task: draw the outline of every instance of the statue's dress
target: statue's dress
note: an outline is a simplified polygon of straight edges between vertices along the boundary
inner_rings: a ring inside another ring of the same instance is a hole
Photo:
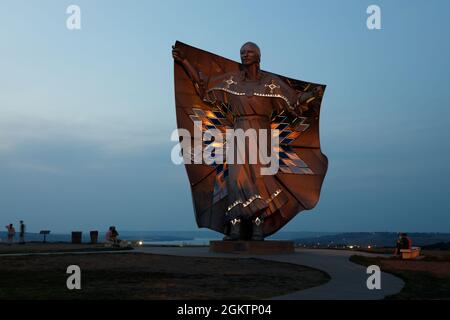
[[[282,207],[288,200],[282,188],[273,175],[261,175],[262,166],[259,157],[257,163],[250,163],[249,158],[249,140],[259,146],[259,141],[253,141],[259,139],[259,129],[267,129],[267,145],[270,150],[264,150],[265,154],[270,154],[271,118],[273,112],[279,113],[283,111],[297,115],[297,109],[298,93],[277,77],[271,74],[260,72],[258,81],[245,79],[244,71],[227,73],[209,80],[207,86],[204,90],[205,94],[204,100],[216,104],[225,104],[234,130],[242,129],[245,133],[249,128],[257,131],[255,136],[250,135],[245,145],[245,163],[237,163],[237,155],[233,164],[228,163],[228,175],[227,179],[228,203],[226,214],[227,220],[236,218],[251,219],[259,216],[266,217]]]
[[[327,171],[328,161],[320,149],[319,128],[321,97],[304,104],[303,112],[299,115],[297,103],[299,96],[319,86],[325,89],[323,85],[290,78],[262,71],[256,81],[249,81],[244,75],[242,65],[236,62],[177,41],[175,47],[182,51],[195,70],[199,72],[200,83],[195,83],[181,63],[175,63],[174,68],[176,114],[178,129],[189,132],[188,137],[180,133],[180,141],[190,141],[183,149],[183,155],[195,160],[198,150],[192,147],[200,139],[194,135],[200,130],[204,135],[209,130],[217,130],[224,132],[228,129],[278,129],[280,145],[277,155],[279,162],[279,171],[274,175],[261,175],[261,164],[253,164],[246,161],[242,164],[236,163],[211,164],[206,162],[185,161],[185,167],[189,180],[197,225],[226,234],[230,219],[238,218],[249,219],[263,215],[263,233],[266,238],[281,228],[300,212],[314,208],[318,202],[323,181]],[[202,140],[202,150],[206,147],[206,141]]]

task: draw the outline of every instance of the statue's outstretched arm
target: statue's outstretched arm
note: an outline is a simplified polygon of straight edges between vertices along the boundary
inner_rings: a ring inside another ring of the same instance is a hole
[[[313,100],[318,97],[322,97],[324,92],[322,86],[318,86],[309,91],[300,93],[298,96],[298,105],[299,105],[302,112],[307,110],[308,108],[308,104]]]
[[[175,61],[179,63],[183,66],[194,85],[196,90],[197,94],[203,99],[205,92],[205,83],[207,82],[204,77],[200,72],[195,69],[186,57],[184,52],[172,45],[172,55]]]

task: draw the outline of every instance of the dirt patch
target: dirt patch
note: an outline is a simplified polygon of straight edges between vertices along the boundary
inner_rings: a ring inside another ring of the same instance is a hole
[[[422,260],[410,260],[406,261],[395,258],[368,257],[355,255],[350,258],[351,261],[365,266],[374,265],[378,265],[382,271],[396,275],[405,281],[405,285],[401,292],[395,295],[387,297],[387,299],[416,300],[450,299],[450,262],[446,261],[426,261],[426,258]]]
[[[60,243],[27,243],[22,245],[18,244],[14,244],[10,246],[6,244],[0,244],[0,254],[30,253],[42,253],[65,252],[77,252],[100,251],[125,250],[129,248],[115,248],[107,247],[103,244],[82,244]]]
[[[444,261],[446,262],[428,261],[415,261],[393,260],[383,260],[382,263],[383,266],[388,269],[393,269],[411,271],[420,271],[433,273],[437,276],[450,277],[450,262]]]

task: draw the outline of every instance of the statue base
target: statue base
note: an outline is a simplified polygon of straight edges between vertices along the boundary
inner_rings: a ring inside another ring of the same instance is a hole
[[[290,241],[269,241],[210,241],[210,252],[219,253],[249,254],[290,254],[295,252],[294,242]]]

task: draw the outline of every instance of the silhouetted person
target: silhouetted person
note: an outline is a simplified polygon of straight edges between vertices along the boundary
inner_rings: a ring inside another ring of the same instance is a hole
[[[6,225],[7,233],[8,244],[11,245],[13,244],[13,240],[15,235],[15,227],[14,229],[13,224]]]
[[[110,238],[114,245],[116,245],[120,243],[120,240],[118,239],[119,233],[117,231],[115,226],[112,226],[110,232],[111,230]]]
[[[398,240],[397,238],[396,249],[395,254],[397,255],[401,255],[401,250],[406,249],[411,249],[412,247],[412,242],[410,238],[408,237],[406,233],[400,233],[399,236]]]
[[[19,243],[21,244],[25,244],[25,233],[26,227],[22,220],[20,222],[20,226]]]
[[[398,237],[396,241],[396,248],[394,252],[394,256],[395,255],[399,256],[401,253],[400,254],[401,246],[402,246],[401,243],[401,235],[399,232]]]
[[[403,233],[402,236],[402,246],[403,248],[401,249],[412,249],[412,241],[410,237],[405,233]]]
[[[110,227],[109,228],[105,235],[105,242],[110,243],[108,242],[112,242],[111,236],[112,234],[112,229],[113,227],[112,226]]]

